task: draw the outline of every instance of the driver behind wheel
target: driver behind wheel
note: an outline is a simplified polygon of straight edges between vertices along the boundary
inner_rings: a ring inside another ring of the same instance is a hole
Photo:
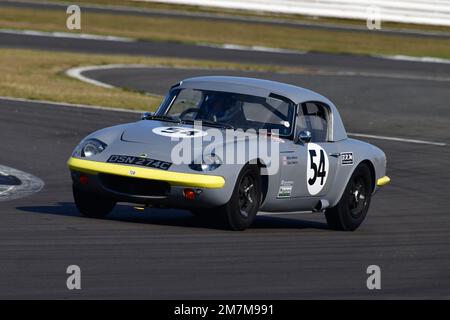
[[[220,123],[235,124],[240,120],[244,119],[241,107],[239,101],[229,96],[221,94],[212,94],[205,98],[205,102],[206,109],[205,116],[201,118],[206,120]]]

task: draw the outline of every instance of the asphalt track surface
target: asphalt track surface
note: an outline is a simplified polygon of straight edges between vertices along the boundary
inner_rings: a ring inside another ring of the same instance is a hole
[[[327,227],[322,213],[257,217],[254,227],[244,232],[234,232],[223,230],[179,210],[149,210],[140,214],[127,205],[119,205],[107,220],[81,218],[73,203],[70,178],[66,162],[76,144],[90,132],[107,126],[137,120],[138,114],[0,100],[0,135],[5,143],[0,144],[0,164],[27,172],[45,181],[44,189],[32,196],[0,203],[0,298],[148,298],[179,299],[252,298],[256,299],[339,298],[450,298],[450,217],[448,213],[450,172],[450,151],[448,146],[443,147],[379,140],[368,140],[386,151],[388,159],[388,173],[393,183],[380,191],[373,199],[368,217],[360,229],[353,233],[331,231]],[[264,74],[263,77],[297,84],[317,90],[335,101],[341,111],[348,131],[450,142],[449,90],[448,81],[399,79],[380,77]],[[162,94],[165,88],[185,77],[206,74],[231,74],[226,71],[150,69],[119,69],[99,72],[91,72],[86,75],[115,85]],[[450,76],[447,65],[409,63],[363,58],[344,57],[348,64],[335,64],[343,56],[302,55],[289,63],[319,65],[329,57],[326,66],[339,70],[356,69],[365,71],[384,70],[392,73],[437,76]],[[66,267],[73,264],[80,265],[82,272],[82,291],[66,290]],[[369,291],[366,286],[366,268],[374,263],[382,269],[382,291]],[[241,56],[264,60],[259,53],[219,52],[238,61]],[[54,44],[40,37],[31,47],[37,43],[52,50]],[[275,55],[274,61],[286,62],[287,56]],[[204,51],[197,47],[198,57],[202,57]],[[29,41],[22,38],[22,45],[30,45]],[[93,45],[98,52],[102,42]]]

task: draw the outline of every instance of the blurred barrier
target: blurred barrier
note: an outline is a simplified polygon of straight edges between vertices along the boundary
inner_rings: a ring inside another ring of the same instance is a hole
[[[136,0],[136,1],[159,2],[166,3],[216,7],[231,9],[237,9],[278,13],[307,15],[312,16],[342,18],[367,20],[372,19],[377,15],[383,21],[389,21],[394,22],[450,26],[450,0],[391,0],[393,1],[385,0]]]

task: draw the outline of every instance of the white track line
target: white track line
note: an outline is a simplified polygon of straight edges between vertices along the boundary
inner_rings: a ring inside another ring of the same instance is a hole
[[[154,69],[159,68],[169,68],[166,66],[160,65],[138,64],[104,64],[106,65],[94,66],[88,66],[71,68],[66,70],[65,74],[70,77],[99,87],[110,89],[117,88],[109,83],[102,82],[85,76],[83,76],[83,72],[103,70],[119,69],[142,68],[150,68]],[[186,67],[180,67],[176,69],[200,69],[202,68]],[[219,70],[218,68],[213,70]]]
[[[201,46],[220,49],[229,50],[252,51],[271,52],[275,53],[294,54],[307,54],[312,52],[288,49],[270,47],[260,46],[247,46],[243,45],[226,43],[227,44],[217,44],[200,42],[195,45]],[[403,55],[369,55],[369,57],[379,59],[392,60],[410,62],[428,63],[443,64],[450,64],[450,59],[439,58],[435,57],[419,57]]]
[[[15,186],[11,186],[9,187],[5,190],[1,191],[0,194],[1,195],[5,194],[12,190],[14,187]],[[0,171],[0,175],[7,176],[9,175],[5,173],[6,172]]]
[[[412,62],[429,63],[431,63],[450,64],[450,60],[448,59],[432,57],[418,57],[402,55],[371,55],[371,57],[384,59],[402,61]]]
[[[298,54],[305,54],[309,52],[294,50],[286,49],[270,47],[260,46],[247,46],[235,44],[222,44],[202,43],[197,43],[196,45],[200,46],[230,50],[250,51],[269,52],[277,53]]]
[[[45,183],[40,179],[32,175],[13,168],[0,165],[1,170],[1,174],[7,176],[14,176],[22,182],[18,185],[11,186],[0,193],[0,201],[10,200],[19,198],[25,196],[30,195],[33,193],[38,192],[44,187]]]
[[[313,74],[317,75],[332,76],[340,76],[353,77],[357,76],[361,77],[378,78],[397,79],[406,80],[432,81],[441,82],[450,82],[450,77],[444,77],[421,75],[423,76],[416,75],[400,74],[388,73],[366,72],[344,71],[340,71],[332,72],[324,70],[318,70]]]
[[[419,144],[424,144],[429,145],[440,146],[442,147],[447,145],[446,143],[429,141],[423,140],[412,139],[396,137],[384,136],[367,134],[355,133],[347,133],[348,135],[356,137],[367,138],[378,139],[383,140],[394,141],[410,143]]]
[[[114,86],[106,83],[102,82],[83,76],[82,73],[84,72],[93,70],[92,66],[87,66],[85,67],[79,67],[73,68],[66,70],[65,74],[68,76],[93,85],[109,89],[115,88]],[[95,70],[99,70],[103,68],[97,66]]]
[[[66,70],[65,74],[68,76],[90,84],[109,89],[115,88],[115,86],[81,75],[84,72],[102,70],[118,69],[123,68],[148,68],[153,67],[149,65],[135,64],[108,64],[110,65],[90,66],[77,67]]]
[[[6,194],[11,191],[14,187],[15,186],[12,186],[10,187],[5,190],[0,192],[0,195]]]
[[[237,70],[239,69],[227,68],[222,68],[182,67],[176,67],[156,64],[152,65],[136,64],[110,64],[106,65],[95,65],[79,67],[72,68],[65,71],[65,74],[68,76],[87,83],[101,87],[109,89],[117,88],[115,86],[93,79],[83,75],[84,72],[103,70],[118,69],[143,68],[155,69],[162,68],[167,68],[183,70]],[[150,95],[159,96],[158,95],[146,92],[146,94]]]
[[[0,33],[12,34],[25,35],[45,37],[67,38],[76,39],[98,40],[103,41],[126,42],[134,42],[137,40],[131,38],[112,36],[108,36],[89,34],[79,33],[57,32],[48,32],[32,30],[26,30],[4,29],[0,29]]]

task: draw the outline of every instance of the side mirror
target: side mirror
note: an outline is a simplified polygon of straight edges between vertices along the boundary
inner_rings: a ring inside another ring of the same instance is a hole
[[[141,120],[146,120],[150,119],[153,115],[155,113],[151,112],[144,112],[141,116]]]
[[[300,141],[304,143],[309,143],[311,141],[312,137],[312,136],[311,132],[307,130],[304,130],[299,133],[297,138],[297,142]]]

